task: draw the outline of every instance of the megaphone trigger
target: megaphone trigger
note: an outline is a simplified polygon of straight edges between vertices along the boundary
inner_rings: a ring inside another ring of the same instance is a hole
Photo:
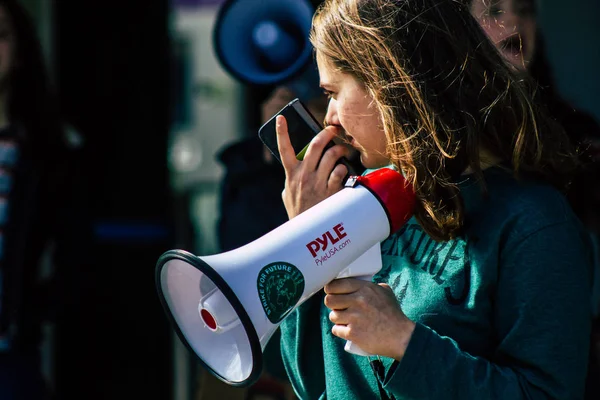
[[[382,268],[381,249],[380,243],[378,243],[370,249],[352,263],[336,277],[336,279],[350,277],[367,281],[372,281],[375,274]],[[346,352],[361,356],[370,356],[371,354],[364,351],[357,345],[350,341],[347,341],[344,348]],[[358,181],[357,177],[353,176],[355,182],[346,187],[353,187]],[[365,275],[360,275],[361,273],[365,273]],[[366,265],[369,269],[365,269]]]
[[[344,347],[344,349],[346,352],[360,356],[371,356],[373,355],[363,350],[357,345],[351,341],[347,341]]]

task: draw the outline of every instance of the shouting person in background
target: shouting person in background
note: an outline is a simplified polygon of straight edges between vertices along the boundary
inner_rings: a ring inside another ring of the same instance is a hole
[[[600,398],[600,167],[600,126],[592,116],[573,107],[559,95],[550,64],[546,55],[546,42],[537,22],[536,2],[532,0],[469,0],[470,10],[485,32],[508,62],[521,74],[529,74],[538,85],[537,96],[547,107],[550,115],[562,125],[571,139],[577,144],[580,150],[582,165],[567,193],[570,204],[589,232],[595,255],[594,260],[594,286],[592,304],[595,320],[592,336],[592,351],[590,355],[590,377],[588,381],[588,398],[592,399]]]

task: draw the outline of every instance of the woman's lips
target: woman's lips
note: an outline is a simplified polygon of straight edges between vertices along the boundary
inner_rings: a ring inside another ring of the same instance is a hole
[[[354,138],[350,135],[349,135],[344,131],[342,135],[340,135],[340,137],[344,143],[345,143],[352,146],[355,142]]]
[[[334,140],[336,143],[350,145],[351,147],[354,142],[354,138],[346,133],[347,132],[340,127],[339,129],[340,129],[335,140]]]
[[[524,44],[519,34],[516,33],[505,39],[500,43],[500,47],[504,53],[508,54],[514,57],[518,57],[522,55],[525,51]]]

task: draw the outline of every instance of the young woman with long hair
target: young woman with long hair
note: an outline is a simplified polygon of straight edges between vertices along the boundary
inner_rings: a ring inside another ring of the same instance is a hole
[[[585,233],[562,193],[567,188],[579,161],[563,129],[532,101],[530,83],[510,69],[462,2],[447,0],[326,0],[314,16],[311,40],[315,48],[322,87],[331,97],[326,118],[327,127],[313,140],[302,162],[295,158],[288,138],[285,118],[278,119],[278,141],[287,178],[283,198],[290,219],[341,189],[346,167],[334,163],[349,150],[340,144],[323,153],[324,146],[337,134],[359,151],[365,168],[393,168],[402,172],[417,194],[415,217],[382,244],[383,267],[372,282],[344,278],[327,284],[323,292],[303,304],[281,324],[283,361],[297,394],[303,399],[425,398],[430,399],[567,399],[582,398],[587,362],[591,319],[590,302],[591,259]],[[373,356],[357,356],[344,352],[344,340],[351,340]]]

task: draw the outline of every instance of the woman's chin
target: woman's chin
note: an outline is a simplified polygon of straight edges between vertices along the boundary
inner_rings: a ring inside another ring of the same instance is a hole
[[[381,158],[382,157],[373,157],[368,155],[361,152],[360,155],[360,161],[363,166],[368,169],[376,169],[384,167],[390,165],[391,162],[389,160]]]

